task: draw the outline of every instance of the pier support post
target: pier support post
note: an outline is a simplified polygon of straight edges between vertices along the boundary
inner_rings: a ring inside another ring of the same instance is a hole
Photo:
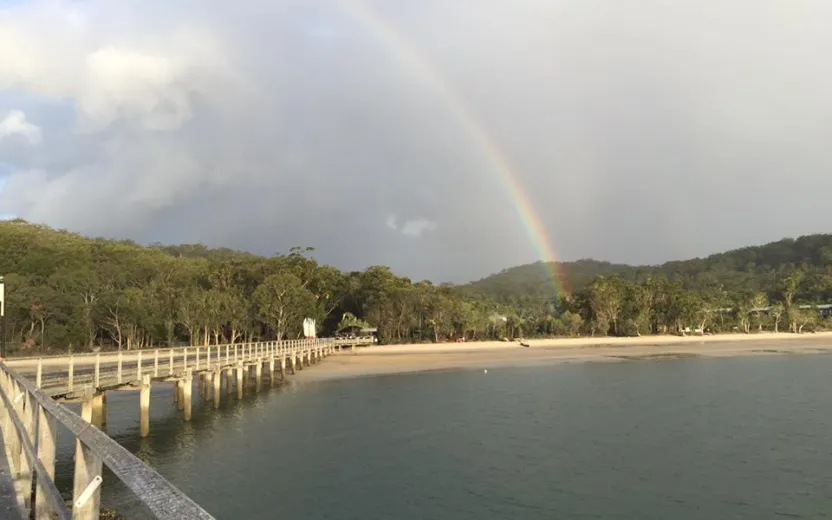
[[[175,390],[177,397],[176,401],[177,405],[177,409],[181,411],[184,409],[184,380],[180,379],[176,381],[176,385]]]
[[[234,377],[233,370],[234,369],[228,368],[225,371],[226,378],[227,394],[232,396],[233,390],[233,381]]]
[[[213,374],[213,402],[214,408],[219,408],[220,405],[221,389],[222,374],[220,370],[216,370]]]
[[[151,384],[151,376],[148,374],[142,376],[140,391],[140,437],[144,438],[149,435],[150,421],[150,406]]]
[[[259,392],[261,388],[262,384],[262,377],[263,361],[257,358],[255,368],[255,377],[256,391]]]
[[[269,374],[270,386],[274,386],[276,377],[275,376],[275,362],[274,358],[270,358],[269,361],[269,370],[268,368]]]
[[[98,428],[101,429],[106,422],[106,415],[105,396],[104,392],[99,392],[92,397],[92,410],[91,423]]]
[[[191,397],[192,392],[193,380],[192,372],[188,369],[182,381],[182,403],[184,419],[186,421],[190,421],[192,413],[192,401]]]
[[[239,364],[236,369],[237,391],[237,395],[238,399],[243,399],[243,393],[246,382],[244,375],[244,368],[242,364]]]
[[[285,380],[286,376],[286,359],[282,356],[279,361],[281,377],[281,380]]]
[[[78,500],[93,480],[102,475],[102,459],[85,446],[81,441],[76,439],[73,497],[73,503]],[[72,507],[73,520],[89,520],[98,519],[100,514],[100,495],[101,489],[99,485],[82,505]],[[81,416],[87,423],[91,421],[93,408],[91,399],[82,403]]]
[[[291,355],[293,356],[290,359],[290,367],[292,375],[295,375],[296,373],[297,360],[295,355]]]
[[[211,402],[212,382],[212,372],[202,372],[203,390],[203,398],[204,402]]]

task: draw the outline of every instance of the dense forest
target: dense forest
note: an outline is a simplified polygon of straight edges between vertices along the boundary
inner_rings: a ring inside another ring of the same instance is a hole
[[[301,337],[303,317],[315,317],[321,335],[333,335],[348,324],[366,324],[377,327],[381,343],[519,338],[523,336],[628,335],[667,333],[773,330],[808,331],[826,327],[817,305],[832,300],[832,235],[814,235],[736,250],[700,259],[672,262],[657,266],[627,266],[589,260],[559,264],[570,291],[555,294],[547,266],[536,264],[517,267],[464,286],[438,285],[397,276],[387,267],[375,266],[359,272],[346,272],[316,262],[311,248],[297,248],[269,258],[227,249],[210,249],[201,245],[141,246],[132,242],[94,239],[17,220],[0,222],[0,273],[6,277],[6,325],[3,331],[10,353],[59,352],[191,344],[201,345]]]

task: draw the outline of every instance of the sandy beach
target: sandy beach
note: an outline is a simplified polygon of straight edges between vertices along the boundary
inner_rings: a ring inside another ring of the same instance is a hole
[[[456,369],[480,369],[539,365],[543,363],[598,362],[621,362],[630,360],[685,357],[728,357],[758,355],[815,354],[832,352],[832,332],[799,335],[786,333],[729,334],[702,336],[651,336],[620,338],[572,338],[528,340],[528,349],[517,342],[487,342],[393,345],[366,347],[338,353],[312,369],[299,372],[294,378],[299,381],[317,381],[365,376]]]

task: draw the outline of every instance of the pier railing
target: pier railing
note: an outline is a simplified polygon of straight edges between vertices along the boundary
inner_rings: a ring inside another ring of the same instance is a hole
[[[158,520],[212,519],[213,517],[155,471],[91,424],[92,407],[89,401],[83,404],[81,417],[41,391],[31,382],[0,361],[0,423],[4,453],[0,451],[0,462],[8,462],[9,475],[0,470],[0,480],[13,484],[16,504],[3,503],[9,518],[98,520],[100,512],[100,501],[103,466],[107,466],[139,499]],[[67,505],[55,484],[56,437],[58,426],[67,429],[76,439],[72,504]]]
[[[153,380],[172,380],[180,378],[187,373],[209,372],[239,365],[250,365],[266,359],[284,360],[291,364],[304,361],[326,349],[372,344],[374,340],[371,336],[347,339],[325,338],[297,340],[133,350],[74,354],[66,356],[20,357],[7,360],[8,364],[27,377],[34,380],[36,386],[52,397],[70,400],[83,400],[101,390],[133,385],[139,386],[146,375]]]

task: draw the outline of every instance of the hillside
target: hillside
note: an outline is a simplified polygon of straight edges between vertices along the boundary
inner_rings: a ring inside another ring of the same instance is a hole
[[[669,262],[655,266],[632,266],[592,260],[558,263],[556,269],[564,275],[568,290],[573,292],[582,290],[590,284],[596,276],[617,274],[626,280],[633,281],[644,278],[649,275],[681,280],[686,289],[698,290],[721,284],[728,292],[757,292],[775,293],[779,275],[799,266],[810,275],[825,275],[832,264],[832,234],[818,234],[799,237],[795,239],[787,238],[763,245],[746,247],[700,258]],[[463,286],[464,290],[469,293],[507,303],[530,298],[550,298],[553,291],[550,276],[551,269],[539,262],[506,269],[501,272]]]
[[[714,331],[776,329],[783,323],[796,332],[828,328],[829,319],[804,310],[806,304],[832,300],[832,235],[817,235],[736,250],[700,259],[637,267],[586,260],[559,265],[572,291],[568,298],[556,298],[544,264],[520,266],[465,286],[438,286],[395,275],[387,266],[374,266],[360,272],[346,272],[315,262],[310,248],[294,248],[285,254],[265,257],[227,249],[211,249],[199,244],[142,246],[130,241],[93,238],[15,220],[0,222],[0,276],[5,276],[6,320],[3,335],[12,352],[28,354],[38,351],[87,351],[94,348],[130,348],[187,344],[208,345],[250,340],[300,337],[303,318],[316,317],[320,335],[333,335],[349,321],[362,320],[377,328],[381,343],[497,339],[534,336],[674,333],[692,325]],[[771,316],[758,311],[770,304],[776,309]],[[724,308],[738,309],[726,316]]]

